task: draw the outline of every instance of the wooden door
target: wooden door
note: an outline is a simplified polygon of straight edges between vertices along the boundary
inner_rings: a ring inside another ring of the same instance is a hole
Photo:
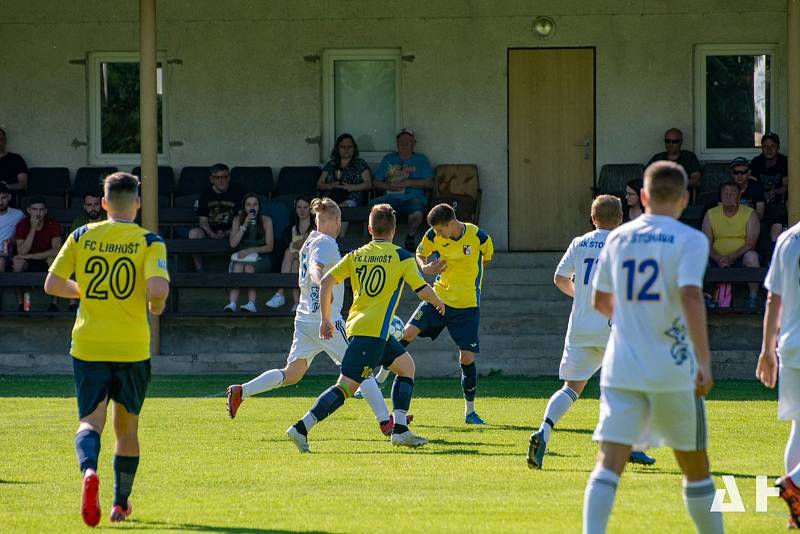
[[[512,49],[508,53],[509,193],[509,243],[511,251],[564,250],[572,238],[589,230],[589,215],[595,163],[594,151],[595,113],[594,78],[595,49]]]

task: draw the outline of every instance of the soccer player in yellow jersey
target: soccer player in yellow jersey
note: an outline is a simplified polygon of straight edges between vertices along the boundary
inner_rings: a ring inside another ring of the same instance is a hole
[[[166,247],[161,237],[142,228],[133,222],[141,203],[138,193],[139,181],[134,175],[118,172],[105,178],[102,205],[108,214],[108,220],[83,226],[71,233],[50,268],[44,289],[49,295],[81,300],[72,334],[71,350],[80,422],[75,439],[75,447],[83,476],[82,517],[87,526],[96,526],[100,520],[98,461],[100,439],[106,420],[108,400],[113,400],[113,421],[116,438],[114,462],[114,499],[110,518],[112,522],[124,521],[133,509],[128,499],[139,462],[138,419],[150,378],[150,336],[147,312],[157,315],[162,313],[169,290],[169,275],[167,270]]]
[[[428,303],[421,303],[406,326],[402,343],[406,346],[418,336],[436,338],[446,327],[459,349],[459,360],[462,374],[461,382],[465,403],[465,423],[470,424],[485,424],[484,420],[475,412],[474,404],[477,386],[477,372],[475,364],[475,355],[480,352],[479,339],[480,300],[484,266],[492,259],[494,252],[492,241],[488,234],[475,225],[458,221],[454,210],[450,205],[442,203],[433,207],[426,218],[430,228],[424,236],[416,251],[416,259],[423,272],[430,275],[437,274],[433,289],[446,305],[446,314],[440,315]]]
[[[368,228],[373,240],[368,244],[350,253],[337,263],[322,279],[320,294],[321,318],[319,330],[321,339],[330,339],[336,334],[331,315],[332,288],[346,279],[351,278],[354,299],[346,323],[346,331],[349,343],[341,363],[341,373],[336,384],[321,394],[309,412],[286,432],[301,452],[309,452],[307,434],[310,429],[343,405],[345,399],[358,389],[361,382],[371,377],[374,369],[382,364],[397,374],[392,390],[394,424],[390,442],[397,446],[418,447],[426,444],[427,440],[415,435],[408,429],[407,416],[413,390],[415,366],[413,360],[406,350],[389,332],[389,327],[400,299],[405,282],[422,298],[443,314],[444,305],[420,274],[413,255],[393,243],[396,225],[395,213],[389,204],[378,204],[371,209]]]

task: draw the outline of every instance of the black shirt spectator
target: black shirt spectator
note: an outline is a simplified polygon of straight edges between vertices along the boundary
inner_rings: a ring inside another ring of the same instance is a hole
[[[197,207],[197,213],[199,217],[206,217],[212,230],[217,231],[230,231],[233,219],[238,214],[243,198],[246,193],[240,185],[232,183],[222,192],[217,192],[213,186],[209,186],[203,191],[199,197]]]
[[[765,163],[766,160],[763,154],[757,156],[752,160],[751,167],[751,176],[757,179],[764,186],[765,193],[781,187],[784,178],[788,176],[788,159],[784,154],[777,154],[776,162],[773,166],[768,168]],[[774,198],[773,201],[780,201],[783,199]]]
[[[754,209],[756,209],[758,202],[764,202],[765,198],[763,185],[755,180],[749,179],[745,190],[741,192],[740,200],[740,204],[748,206]]]
[[[682,166],[688,175],[698,172],[701,170],[700,164],[696,156],[693,152],[685,150],[681,150],[677,159],[671,161],[674,161]],[[667,152],[661,152],[654,155],[647,164],[647,166],[657,161],[668,161]]]
[[[18,154],[6,151],[6,132],[0,127],[0,182],[6,182],[9,192],[16,194],[20,191],[27,191],[28,181],[28,168],[24,159]]]
[[[693,152],[686,150],[682,150],[683,135],[680,129],[676,128],[671,128],[665,132],[664,139],[665,151],[657,153],[648,161],[647,166],[657,161],[672,161],[681,165],[686,172],[689,180],[688,187],[690,190],[695,191],[699,188],[702,176],[699,162],[696,156]]]

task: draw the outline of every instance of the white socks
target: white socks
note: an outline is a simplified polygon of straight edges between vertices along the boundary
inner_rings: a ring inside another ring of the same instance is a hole
[[[383,384],[386,380],[390,372],[390,370],[389,369],[385,367],[381,367],[381,369],[375,376],[376,381],[380,384]]]
[[[800,434],[797,421],[792,421],[791,431],[786,445],[784,457],[786,472],[796,485],[800,485]]]
[[[475,411],[474,405],[474,401],[471,401],[465,400],[465,416]]]
[[[592,472],[588,481],[584,497],[583,520],[583,534],[605,534],[611,511],[614,503],[619,477],[615,472],[597,465]]]
[[[694,523],[699,534],[720,534],[724,533],[722,514],[721,512],[712,512],[710,511],[715,495],[715,488],[713,480],[710,477],[703,480],[690,482],[684,479],[683,484],[683,496],[685,505]]]
[[[374,378],[368,378],[362,382],[359,389],[362,393],[363,397],[367,402],[375,415],[376,418],[379,423],[389,420],[389,412],[382,394],[376,381]]]
[[[561,389],[554,393],[550,398],[545,411],[544,418],[539,430],[543,433],[543,438],[545,442],[549,441],[551,432],[555,425],[566,413],[579,396],[574,390],[565,385]]]
[[[408,426],[407,419],[407,413],[405,410],[401,410],[395,409],[394,411],[393,409],[394,424],[399,425]]]
[[[254,379],[242,385],[242,396],[244,398],[263,392],[278,388],[283,384],[284,376],[283,372],[277,369],[273,369],[263,373]]]

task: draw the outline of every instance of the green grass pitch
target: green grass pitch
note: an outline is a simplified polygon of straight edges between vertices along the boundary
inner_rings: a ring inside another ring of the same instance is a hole
[[[309,377],[299,385],[246,400],[235,421],[225,414],[224,387],[248,377],[159,377],[154,377],[140,422],[142,459],[133,492],[134,514],[127,523],[111,526],[107,520],[113,489],[111,424],[105,431],[99,467],[103,516],[99,529],[163,532],[175,531],[252,533],[271,532],[511,532],[580,533],[583,492],[597,449],[590,436],[598,416],[598,389],[594,382],[557,428],[541,471],[530,471],[524,462],[528,436],[541,417],[549,396],[559,385],[558,380],[494,377],[480,379],[477,411],[492,424],[486,427],[469,427],[463,424],[463,406],[458,379],[418,379],[412,404],[415,431],[430,439],[430,445],[418,450],[395,449],[383,438],[365,401],[349,400],[336,414],[316,427],[310,435],[312,454],[300,455],[284,435],[286,428],[307,411],[316,395],[333,382],[333,377]],[[0,377],[0,532],[86,532],[79,514],[80,481],[73,445],[77,414],[71,377]],[[718,488],[722,486],[721,475],[735,475],[747,512],[725,514],[727,532],[785,532],[786,507],[778,498],[770,498],[768,513],[755,513],[755,475],[780,476],[789,424],[777,421],[775,395],[755,382],[719,382],[708,402],[711,462]],[[608,532],[695,532],[682,502],[679,470],[668,449],[650,451],[659,460],[654,468],[629,467],[621,483]]]

